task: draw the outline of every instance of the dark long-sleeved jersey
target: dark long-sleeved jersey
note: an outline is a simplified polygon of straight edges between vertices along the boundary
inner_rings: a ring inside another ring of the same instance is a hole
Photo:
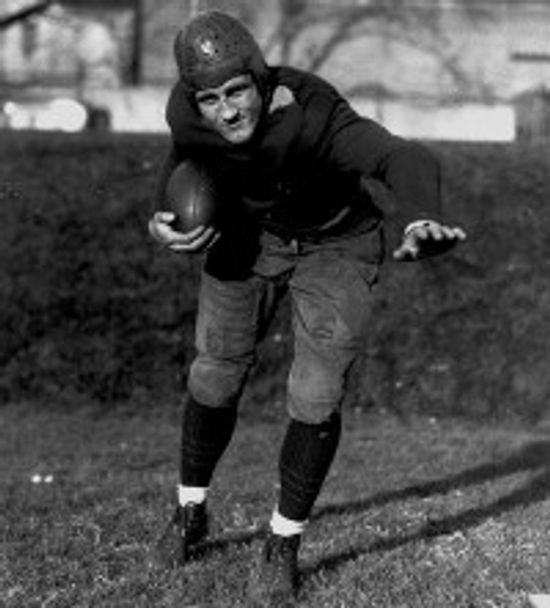
[[[174,86],[167,108],[167,120],[171,130],[173,147],[159,180],[159,198],[170,173],[177,164],[187,159],[193,159],[208,164],[227,192],[233,193],[251,213],[264,228],[290,236],[315,233],[341,216],[348,222],[378,221],[383,212],[374,204],[364,187],[363,177],[379,180],[393,192],[399,209],[399,224],[403,227],[409,222],[424,217],[438,217],[440,202],[440,165],[424,146],[393,135],[373,120],[359,116],[333,87],[318,77],[292,68],[271,68],[272,93],[256,133],[250,142],[236,146],[224,141],[222,137],[208,129],[201,120],[197,110],[181,83]]]

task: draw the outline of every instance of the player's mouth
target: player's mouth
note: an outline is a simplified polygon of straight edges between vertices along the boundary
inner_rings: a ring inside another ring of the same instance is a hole
[[[230,141],[234,143],[240,143],[249,139],[252,134],[254,126],[249,118],[245,116],[240,116],[228,122],[224,122],[223,127],[224,136]]]

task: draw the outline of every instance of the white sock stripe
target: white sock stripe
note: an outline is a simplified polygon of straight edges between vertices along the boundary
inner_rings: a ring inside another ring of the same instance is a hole
[[[194,503],[198,504],[203,502],[206,500],[208,488],[201,487],[197,487],[178,485],[177,491],[178,493],[178,502],[180,506],[184,506],[190,503]]]
[[[298,521],[287,518],[281,515],[277,509],[273,512],[270,524],[271,531],[275,534],[287,537],[303,533],[307,524],[307,520],[303,521]]]

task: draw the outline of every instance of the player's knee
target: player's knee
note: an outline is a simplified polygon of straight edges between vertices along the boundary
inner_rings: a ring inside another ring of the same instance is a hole
[[[344,397],[344,378],[342,374],[325,366],[313,365],[305,365],[294,362],[289,374],[287,386],[288,398],[288,408],[290,415],[298,420],[311,424],[317,424],[329,418],[333,412],[338,410]]]
[[[188,383],[189,392],[201,403],[213,407],[223,407],[226,403],[234,401],[242,392],[251,365],[246,361],[236,362],[210,359],[199,355],[192,364],[189,372]]]
[[[300,422],[307,424],[321,424],[327,421],[332,417],[334,413],[340,411],[339,403],[333,402],[319,402],[303,401],[289,394],[287,402],[287,407],[290,417]]]

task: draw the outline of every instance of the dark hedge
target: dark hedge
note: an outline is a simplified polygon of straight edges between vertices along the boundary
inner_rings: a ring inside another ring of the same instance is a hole
[[[146,403],[179,395],[193,351],[193,326],[200,258],[174,255],[159,249],[148,238],[146,228],[157,167],[168,143],[163,137],[133,136],[68,136],[48,134],[2,133],[0,144],[0,396],[4,402],[31,399],[50,404],[71,403],[91,399],[106,404],[122,401]],[[350,401],[354,406],[389,409],[405,417],[411,412],[475,416],[516,416],[534,421],[544,414],[550,393],[550,374],[546,371],[550,357],[549,280],[550,146],[522,147],[515,145],[430,143],[443,162],[446,217],[463,225],[469,235],[468,243],[449,255],[417,264],[386,264],[364,353],[353,370]],[[249,397],[256,402],[282,401],[291,340],[284,310],[262,349]],[[379,193],[383,205],[392,206],[385,191]]]

